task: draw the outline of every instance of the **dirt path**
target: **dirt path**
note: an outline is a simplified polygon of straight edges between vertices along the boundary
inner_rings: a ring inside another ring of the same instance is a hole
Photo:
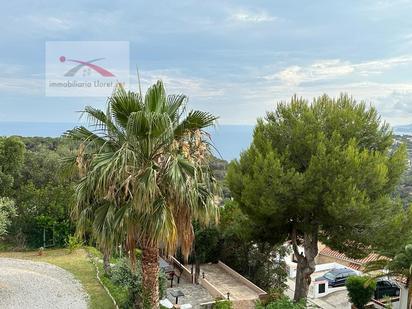
[[[68,272],[56,266],[47,263],[5,258],[0,258],[0,308],[17,309],[28,309],[41,308],[43,309],[62,308],[87,309],[88,297],[80,283]]]

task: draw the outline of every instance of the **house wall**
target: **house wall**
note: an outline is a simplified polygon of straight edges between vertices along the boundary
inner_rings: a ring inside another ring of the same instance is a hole
[[[399,307],[401,309],[407,308],[407,304],[408,292],[407,288],[405,288],[405,286],[401,284],[398,284],[400,288],[401,292],[400,298]]]

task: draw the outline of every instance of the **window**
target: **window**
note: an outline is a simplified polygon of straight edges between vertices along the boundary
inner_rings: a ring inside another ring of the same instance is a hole
[[[326,287],[325,283],[321,283],[320,285],[319,283],[319,287],[318,290],[319,294],[325,293],[326,291]]]
[[[324,275],[324,279],[325,278],[329,280],[334,280],[335,279],[335,275],[334,275],[331,273],[327,273]]]
[[[384,287],[388,287],[386,288],[391,287],[391,284],[389,282],[385,281],[383,283]]]

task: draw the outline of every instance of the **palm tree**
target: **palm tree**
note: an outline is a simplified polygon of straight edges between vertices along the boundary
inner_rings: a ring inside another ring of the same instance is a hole
[[[395,255],[393,259],[381,259],[368,263],[365,270],[368,272],[383,270],[388,271],[383,274],[378,275],[377,277],[388,276],[400,277],[406,280],[406,287],[408,291],[407,305],[407,309],[412,309],[412,244],[407,244],[402,251]]]
[[[166,96],[163,83],[159,81],[149,88],[144,98],[140,94],[118,87],[109,99],[106,113],[91,107],[86,107],[85,112],[93,129],[78,127],[67,132],[66,136],[82,142],[77,158],[78,167],[85,172],[77,187],[77,208],[79,213],[86,210],[91,200],[104,201],[112,214],[109,221],[118,235],[125,235],[128,247],[132,252],[137,244],[142,250],[142,280],[145,296],[153,309],[159,307],[158,270],[159,248],[166,254],[174,253],[179,245],[185,257],[189,255],[194,237],[192,219],[206,225],[211,221],[217,221],[218,211],[215,201],[217,190],[216,182],[210,173],[208,161],[211,156],[207,133],[203,130],[215,123],[217,118],[206,112],[185,110],[187,99],[184,95]],[[104,227],[104,224],[94,222],[96,226]]]
[[[109,275],[111,271],[110,260],[112,251],[115,245],[121,243],[121,234],[116,232],[114,224],[114,213],[115,209],[108,203],[103,203],[91,202],[88,206],[81,208],[76,207],[74,210],[75,214],[73,216],[77,222],[77,234],[81,237],[87,233],[91,228],[91,235],[96,241],[103,255],[103,268],[106,275]],[[76,204],[80,206],[80,203]]]
[[[94,196],[87,193],[87,188],[81,181],[76,188],[76,198],[77,202],[72,211],[72,216],[76,223],[76,232],[78,237],[83,238],[86,234],[90,234],[96,241],[103,254],[103,266],[105,274],[109,275],[111,270],[110,263],[110,259],[113,247],[121,241],[121,234],[117,233],[114,226],[114,207],[110,207],[110,203],[104,201],[100,201]],[[80,176],[84,181],[87,168],[90,164],[90,156],[85,155],[84,151],[85,149],[84,144],[80,144],[77,155],[65,158],[63,161],[67,176]],[[98,150],[98,147],[94,147],[94,151]]]

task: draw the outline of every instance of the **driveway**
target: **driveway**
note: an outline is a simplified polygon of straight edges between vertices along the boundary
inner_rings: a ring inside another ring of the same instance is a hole
[[[0,258],[0,308],[17,309],[40,309],[65,308],[86,309],[88,304],[88,297],[80,283],[74,278],[72,274],[56,266],[46,263],[4,258]]]
[[[351,305],[348,298],[348,294],[346,288],[335,288],[335,291],[326,296],[320,298],[314,299],[309,296],[309,300],[313,305],[317,305],[319,308],[326,309],[350,309]],[[288,290],[287,288],[286,294],[291,298],[293,298],[295,287],[295,283],[294,279],[287,278]],[[315,277],[321,276],[317,273],[312,276],[312,280],[315,280]]]

